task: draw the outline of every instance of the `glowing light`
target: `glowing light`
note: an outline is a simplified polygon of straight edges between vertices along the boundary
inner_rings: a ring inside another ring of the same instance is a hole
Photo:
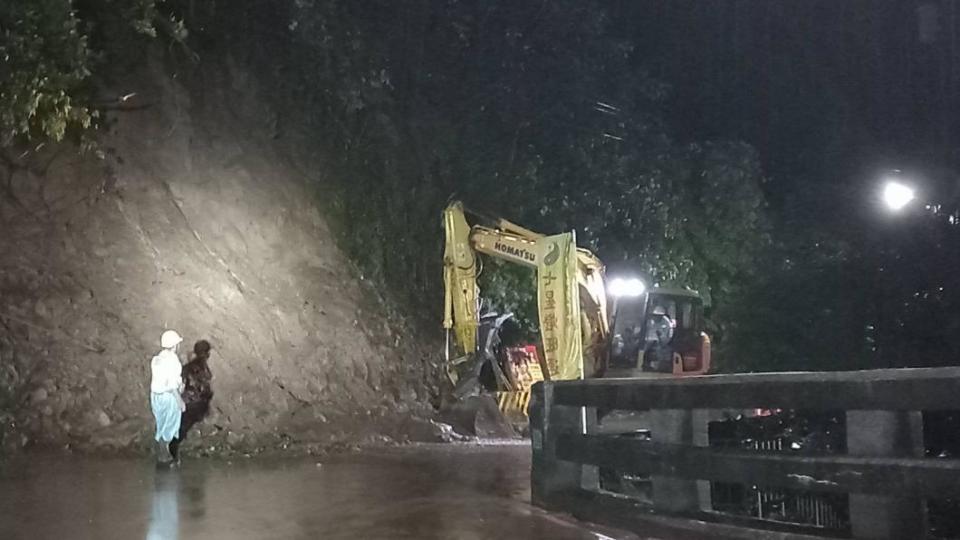
[[[609,282],[607,289],[609,294],[614,297],[638,297],[645,293],[646,287],[642,280],[635,278],[615,278]]]
[[[915,199],[915,193],[913,188],[897,181],[889,180],[884,186],[882,197],[885,204],[890,210],[896,212],[901,210]]]

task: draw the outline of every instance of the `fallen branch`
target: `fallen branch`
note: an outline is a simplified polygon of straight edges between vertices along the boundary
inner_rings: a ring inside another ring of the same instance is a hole
[[[146,109],[155,105],[155,102],[130,103],[133,98],[137,97],[137,93],[130,93],[111,100],[107,99],[93,102],[88,105],[91,108],[98,110],[136,111]]]
[[[101,111],[112,111],[129,112],[149,109],[154,106],[154,103],[132,104],[128,105],[120,103],[122,104],[108,104],[96,106],[94,108]]]

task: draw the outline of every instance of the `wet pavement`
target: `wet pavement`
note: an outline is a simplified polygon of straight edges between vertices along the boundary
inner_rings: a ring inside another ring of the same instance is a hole
[[[541,511],[529,505],[529,445],[428,445],[370,451],[328,458],[323,461],[303,459],[271,460],[253,458],[228,461],[186,458],[180,471],[155,471],[148,459],[95,459],[71,456],[31,456],[0,463],[0,539],[320,539],[525,539],[590,540],[633,537]]]

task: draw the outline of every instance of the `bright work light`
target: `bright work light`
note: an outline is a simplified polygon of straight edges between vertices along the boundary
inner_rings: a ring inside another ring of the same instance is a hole
[[[607,289],[609,294],[613,297],[617,298],[624,297],[637,297],[643,295],[646,289],[645,283],[637,278],[615,278],[609,282]]]

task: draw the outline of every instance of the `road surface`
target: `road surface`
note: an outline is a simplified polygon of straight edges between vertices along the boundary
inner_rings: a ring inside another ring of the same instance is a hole
[[[186,458],[180,471],[155,471],[148,458],[98,459],[70,456],[26,456],[0,463],[0,538],[5,539],[256,539],[524,539],[589,540],[636,537],[546,513],[529,505],[529,445],[429,445],[377,450],[330,458],[319,463],[316,459],[269,460],[253,458],[228,461]]]

